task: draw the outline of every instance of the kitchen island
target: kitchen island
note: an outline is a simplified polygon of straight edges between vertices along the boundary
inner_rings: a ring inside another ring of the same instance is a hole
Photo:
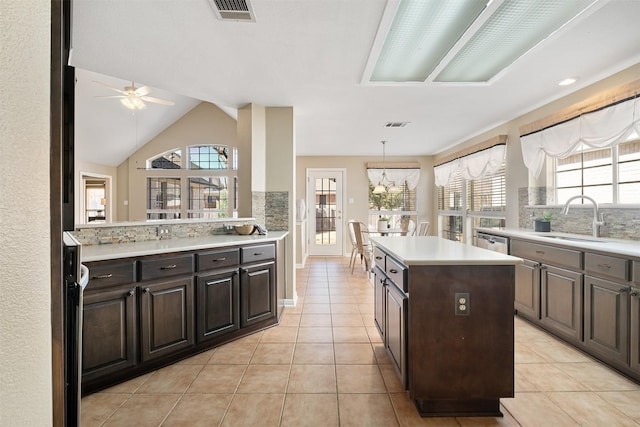
[[[518,258],[435,237],[373,237],[375,265],[375,321],[389,355],[401,379],[422,416],[500,416],[500,397],[514,397],[514,344],[513,313],[515,266],[522,261]]]

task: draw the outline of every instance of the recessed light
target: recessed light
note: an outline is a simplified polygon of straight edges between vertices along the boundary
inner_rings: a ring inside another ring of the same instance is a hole
[[[576,82],[577,80],[577,78],[573,78],[573,77],[571,78],[566,78],[558,82],[558,85],[561,86],[567,86],[572,84]]]

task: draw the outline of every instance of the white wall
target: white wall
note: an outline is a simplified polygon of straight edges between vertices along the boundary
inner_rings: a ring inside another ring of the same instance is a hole
[[[46,426],[52,424],[52,396],[50,294],[50,227],[49,180],[50,2],[41,0],[1,0],[0,5],[0,108],[2,115],[0,126],[0,157],[2,176],[0,185],[0,288],[0,426]]]

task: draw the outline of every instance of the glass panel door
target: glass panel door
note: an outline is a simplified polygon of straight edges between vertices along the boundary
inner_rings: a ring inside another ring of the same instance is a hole
[[[308,204],[312,210],[308,216],[310,232],[309,251],[310,255],[342,255],[343,245],[342,195],[343,171],[327,170],[309,170],[308,175]]]

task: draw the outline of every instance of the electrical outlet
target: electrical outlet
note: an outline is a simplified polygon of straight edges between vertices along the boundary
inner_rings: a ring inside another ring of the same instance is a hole
[[[167,239],[171,238],[171,233],[172,231],[171,226],[167,225],[159,225],[157,228],[157,236],[161,238],[162,239]]]
[[[469,315],[470,311],[470,293],[455,293],[455,316],[462,316]]]

